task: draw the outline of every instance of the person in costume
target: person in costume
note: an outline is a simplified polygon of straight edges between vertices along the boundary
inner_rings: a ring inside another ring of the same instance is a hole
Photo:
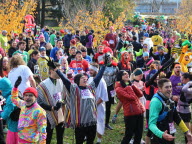
[[[106,67],[105,71],[103,75],[103,77],[107,85],[108,97],[109,101],[106,102],[106,112],[105,127],[108,129],[113,130],[113,129],[109,124],[110,117],[111,113],[111,105],[114,104],[114,97],[116,94],[114,88],[114,84],[116,77],[116,75],[118,71],[117,63],[112,60],[112,55],[110,53],[106,53],[107,57],[109,57],[109,62],[107,66]],[[104,64],[104,61],[103,61],[99,64]]]
[[[104,66],[102,66],[100,70],[96,76],[93,80],[88,86],[87,83],[87,76],[83,74],[77,74],[74,78],[74,84],[71,83],[61,71],[57,68],[53,62],[54,61],[50,61],[49,60],[48,65],[53,68],[56,73],[58,74],[70,95],[68,96],[69,100],[68,104],[70,108],[71,126],[76,129],[75,130],[75,134],[76,144],[83,144],[85,137],[88,144],[93,144],[96,134],[96,125],[97,121],[96,112],[96,108],[95,91],[98,86],[103,74],[105,70],[105,65],[107,65],[109,61],[109,57],[105,56]]]
[[[96,94],[95,92],[96,97],[97,113],[97,143],[95,144],[100,144],[101,142],[102,136],[104,135],[105,127],[105,102],[108,101],[107,91],[107,87],[106,83],[103,78],[102,78],[99,83],[98,87],[96,89]],[[90,77],[91,76],[88,80],[89,85],[93,80],[97,74],[99,70],[98,68],[99,68],[98,64],[94,63],[92,63],[89,69],[90,73]]]
[[[47,136],[46,143],[49,144],[51,143],[52,136],[54,128],[56,128],[57,138],[57,144],[63,144],[64,130],[63,122],[60,123],[58,114],[62,115],[62,109],[60,114],[59,112],[62,105],[62,102],[61,102],[64,98],[65,90],[63,86],[63,84],[60,78],[54,71],[50,66],[49,68],[50,76],[39,84],[37,87],[38,96],[39,96],[37,100],[38,104],[46,111],[47,119],[47,126],[46,130],[47,132]],[[60,64],[56,63],[54,63],[57,68],[60,68]]]
[[[2,94],[2,96],[6,99],[6,103],[3,108],[3,110],[0,114],[0,117],[5,120],[6,120],[8,128],[8,130],[6,138],[6,144],[18,144],[18,138],[19,140],[18,133],[18,122],[20,109],[14,104],[12,103],[11,98],[11,94],[12,88],[10,80],[7,78],[5,77],[0,79],[0,90]],[[1,139],[0,138],[0,143],[3,144],[5,144],[5,142],[1,141]],[[3,135],[4,134],[1,134],[1,138]]]
[[[39,67],[39,74],[40,78],[42,81],[49,77],[49,67],[47,65],[47,60],[45,60],[49,58],[48,57],[46,54],[46,48],[44,47],[40,47],[39,49],[40,53],[40,57],[37,61],[37,63]]]
[[[153,51],[154,53],[157,52],[157,46],[159,45],[163,45],[163,38],[160,36],[158,31],[155,31],[155,32],[151,39],[152,39],[153,43]]]
[[[19,94],[18,87],[21,83],[22,79],[21,76],[19,76],[14,85],[14,87],[12,91],[12,94],[11,99],[14,104],[21,109],[19,118],[18,127],[19,144],[32,143],[37,143],[46,144],[46,135],[47,137],[46,128],[47,124],[46,117],[46,112],[41,108],[37,102],[38,94],[36,89],[32,87],[30,87],[26,88],[23,94],[23,98],[24,100],[19,99],[18,94]],[[27,113],[27,117],[26,119],[26,115]]]

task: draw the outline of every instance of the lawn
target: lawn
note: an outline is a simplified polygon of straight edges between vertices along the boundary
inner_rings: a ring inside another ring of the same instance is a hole
[[[120,144],[121,141],[124,135],[124,126],[123,115],[123,111],[122,109],[119,115],[118,114],[118,119],[116,124],[109,124],[115,129],[113,130],[107,130],[105,131],[105,135],[103,137],[102,144]],[[73,139],[74,131],[72,129],[68,128],[69,129],[65,129],[64,144],[73,144]],[[184,137],[184,136],[180,129],[177,126],[176,138],[175,142],[177,143],[175,144],[185,144]],[[56,136],[54,132],[53,138],[51,144],[56,144]],[[116,105],[113,105],[112,110],[112,115],[114,114],[115,108]],[[145,137],[146,133],[147,132],[143,132],[143,138]],[[74,144],[75,144],[75,137],[74,139]],[[96,143],[96,138],[95,141]]]

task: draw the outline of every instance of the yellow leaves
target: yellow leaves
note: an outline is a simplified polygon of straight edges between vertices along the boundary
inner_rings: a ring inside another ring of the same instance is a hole
[[[181,0],[181,4],[180,7],[177,12],[176,27],[179,30],[183,32],[190,33],[192,32],[192,18],[191,13],[192,9],[191,4],[192,6],[192,1],[190,0],[183,0],[182,2]]]
[[[24,16],[28,14],[32,14],[33,16],[33,11],[35,10],[37,5],[35,0],[27,0],[25,1],[23,6],[22,7],[18,4],[18,0],[13,0],[15,1],[9,0],[7,0],[6,3],[0,3],[1,7],[0,8],[0,24],[1,30],[7,30],[10,35],[12,31],[18,31],[16,32],[21,33],[23,29],[24,25],[24,23],[20,23],[24,20]]]
[[[95,11],[91,13],[88,11],[83,10],[79,10],[72,20],[66,19],[68,21],[64,26],[61,22],[59,25],[60,27],[63,26],[65,30],[66,29],[72,30],[72,32],[76,32],[74,31],[77,30],[84,31],[85,30],[85,26],[89,28],[87,29],[92,29],[96,32],[94,33],[95,37],[95,44],[100,44],[101,38],[103,38],[108,32],[109,34],[109,27],[113,25],[115,29],[121,29],[124,25],[124,23],[126,19],[126,11],[122,12],[114,23],[111,21],[110,21],[109,17],[105,17],[104,12],[103,12],[100,10]],[[97,33],[100,32],[100,34]]]

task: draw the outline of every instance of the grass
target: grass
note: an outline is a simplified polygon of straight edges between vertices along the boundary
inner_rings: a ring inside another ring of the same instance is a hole
[[[125,130],[123,118],[123,110],[121,110],[118,116],[118,119],[116,124],[109,124],[115,129],[113,130],[106,130],[102,140],[102,144],[120,144],[121,141],[124,135],[124,130]],[[64,144],[73,144],[73,139],[74,131],[72,129],[68,128],[66,130],[65,128],[64,140]],[[184,136],[181,130],[176,126],[177,130],[176,134],[176,138],[175,143],[178,144],[185,144],[184,137]],[[55,131],[54,133],[51,144],[56,144],[56,138]],[[113,105],[112,108],[112,112],[111,117],[115,112],[115,106],[117,105]],[[143,132],[143,139],[145,138],[146,132]],[[75,137],[74,139],[74,144],[75,144]],[[96,144],[96,140],[95,138],[95,142]]]

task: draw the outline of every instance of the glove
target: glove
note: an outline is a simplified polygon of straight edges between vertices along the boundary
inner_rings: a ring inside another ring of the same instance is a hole
[[[21,76],[19,76],[14,85],[15,88],[19,88],[18,87],[21,83],[22,79]]]
[[[54,69],[56,68],[55,64],[54,64],[53,60],[50,59],[50,56],[48,61],[47,59],[46,59],[48,63],[47,64],[48,66]]]
[[[55,107],[54,105],[54,110],[58,111],[61,107],[62,106],[62,102],[60,102],[58,101],[56,105]]]

